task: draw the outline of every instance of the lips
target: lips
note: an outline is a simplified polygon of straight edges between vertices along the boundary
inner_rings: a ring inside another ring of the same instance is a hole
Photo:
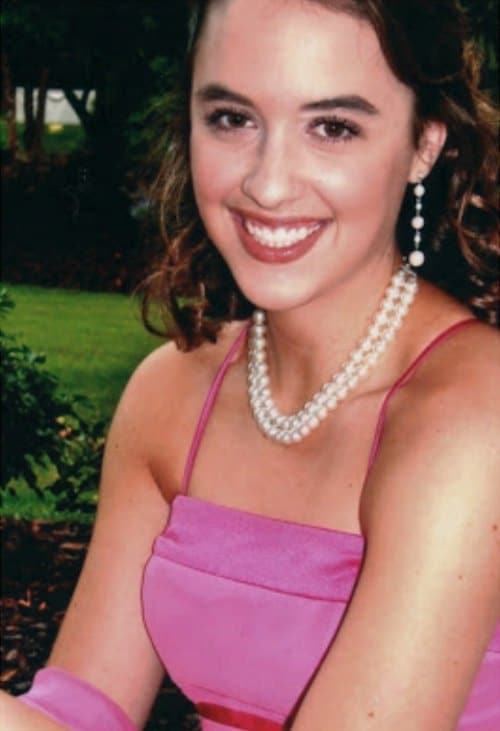
[[[268,263],[285,263],[294,261],[305,255],[314,245],[321,234],[330,221],[323,219],[302,218],[268,219],[253,215],[249,216],[239,211],[231,211],[237,231],[245,249],[250,255],[260,261]]]

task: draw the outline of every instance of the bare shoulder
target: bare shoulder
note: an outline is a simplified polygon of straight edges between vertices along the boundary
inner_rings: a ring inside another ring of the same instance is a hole
[[[375,524],[374,516],[382,511],[395,525],[406,517],[410,527],[422,519],[430,527],[434,516],[438,530],[453,529],[461,519],[475,530],[477,539],[485,529],[491,533],[500,522],[500,486],[498,480],[500,467],[500,334],[491,327],[477,323],[460,330],[439,345],[421,364],[409,383],[395,397],[390,407],[379,454],[367,491],[365,518],[372,528]]]
[[[442,425],[448,419],[448,432],[459,431],[467,426],[470,438],[485,436],[485,429],[498,427],[500,396],[500,333],[492,327],[473,321],[469,326],[455,332],[436,347],[418,369],[411,381],[405,397],[400,400],[401,408],[405,408],[405,401],[410,402],[420,423],[419,428],[426,433],[435,431],[434,425]]]
[[[168,342],[153,350],[139,365],[135,371],[129,383],[127,392],[135,393],[139,392],[141,396],[151,390],[155,391],[160,386],[159,379],[165,384],[166,379],[170,382],[170,386],[175,386],[174,390],[186,383],[191,384],[193,378],[197,379],[201,376],[205,376],[209,379],[217,370],[231,346],[244,326],[243,322],[231,322],[224,326],[219,334],[215,343],[206,342],[193,350],[185,352],[178,349],[173,341]]]
[[[151,408],[156,404],[175,414],[179,407],[185,400],[187,395],[191,396],[198,391],[204,392],[211,383],[224,358],[243,327],[242,323],[236,322],[227,324],[220,333],[215,343],[206,342],[197,348],[187,352],[180,351],[173,342],[166,343],[153,351],[142,361],[133,374],[124,393],[122,401],[136,405]]]
[[[190,442],[206,396],[222,362],[244,326],[241,322],[229,323],[221,330],[216,343],[205,343],[194,350],[187,352],[180,351],[172,341],[162,345],[149,354],[140,364],[132,375],[122,396],[114,418],[111,433],[116,445],[122,444],[121,452],[127,455],[129,461],[133,455],[148,464],[166,498],[172,497],[173,493],[169,486],[178,483],[181,470],[186,457],[186,450]]]
[[[487,436],[488,430],[499,428],[500,384],[500,333],[490,326],[477,322],[471,324],[451,334],[433,349],[417,370],[396,406],[395,413],[402,409],[414,412],[414,420],[406,420],[409,428],[417,427],[424,439],[446,426],[446,434],[458,436],[464,430],[470,440],[478,441]]]

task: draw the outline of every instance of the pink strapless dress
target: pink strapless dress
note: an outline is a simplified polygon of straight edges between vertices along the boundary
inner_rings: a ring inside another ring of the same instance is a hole
[[[337,632],[359,576],[365,540],[359,535],[274,519],[214,504],[181,493],[174,499],[167,527],[154,543],[152,555],[145,568],[143,587],[144,619],[153,642],[170,676],[199,709],[203,731],[284,731]],[[458,726],[458,731],[500,731],[500,624],[489,644]],[[203,410],[185,471],[184,490],[187,485],[206,422],[225,372],[243,334],[226,357]],[[374,461],[387,407],[392,394],[409,379],[420,362],[437,344],[467,323],[462,323],[444,332],[427,348],[389,391],[383,405],[369,463]]]

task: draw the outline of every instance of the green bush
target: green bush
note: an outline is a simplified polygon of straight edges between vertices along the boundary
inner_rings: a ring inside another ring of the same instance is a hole
[[[1,439],[2,452],[1,489],[15,494],[17,483],[23,482],[42,499],[49,492],[56,510],[90,512],[95,508],[96,492],[104,443],[103,424],[86,420],[77,408],[86,401],[83,397],[60,394],[58,379],[44,368],[45,356],[33,352],[27,345],[18,343],[16,338],[0,330],[0,347],[2,363],[2,415],[3,427]],[[6,290],[0,289],[0,314],[5,315],[14,305]],[[41,475],[46,484],[41,488]]]

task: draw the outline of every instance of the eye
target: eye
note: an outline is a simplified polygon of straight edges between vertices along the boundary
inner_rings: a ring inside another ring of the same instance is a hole
[[[218,131],[225,132],[237,131],[241,129],[250,128],[254,126],[253,120],[247,115],[241,111],[227,108],[221,108],[213,111],[205,117],[205,121],[208,126]]]
[[[361,131],[360,127],[356,124],[349,120],[342,119],[337,117],[318,118],[311,122],[310,127],[315,135],[326,142],[332,143],[341,142],[347,142],[360,135]]]

